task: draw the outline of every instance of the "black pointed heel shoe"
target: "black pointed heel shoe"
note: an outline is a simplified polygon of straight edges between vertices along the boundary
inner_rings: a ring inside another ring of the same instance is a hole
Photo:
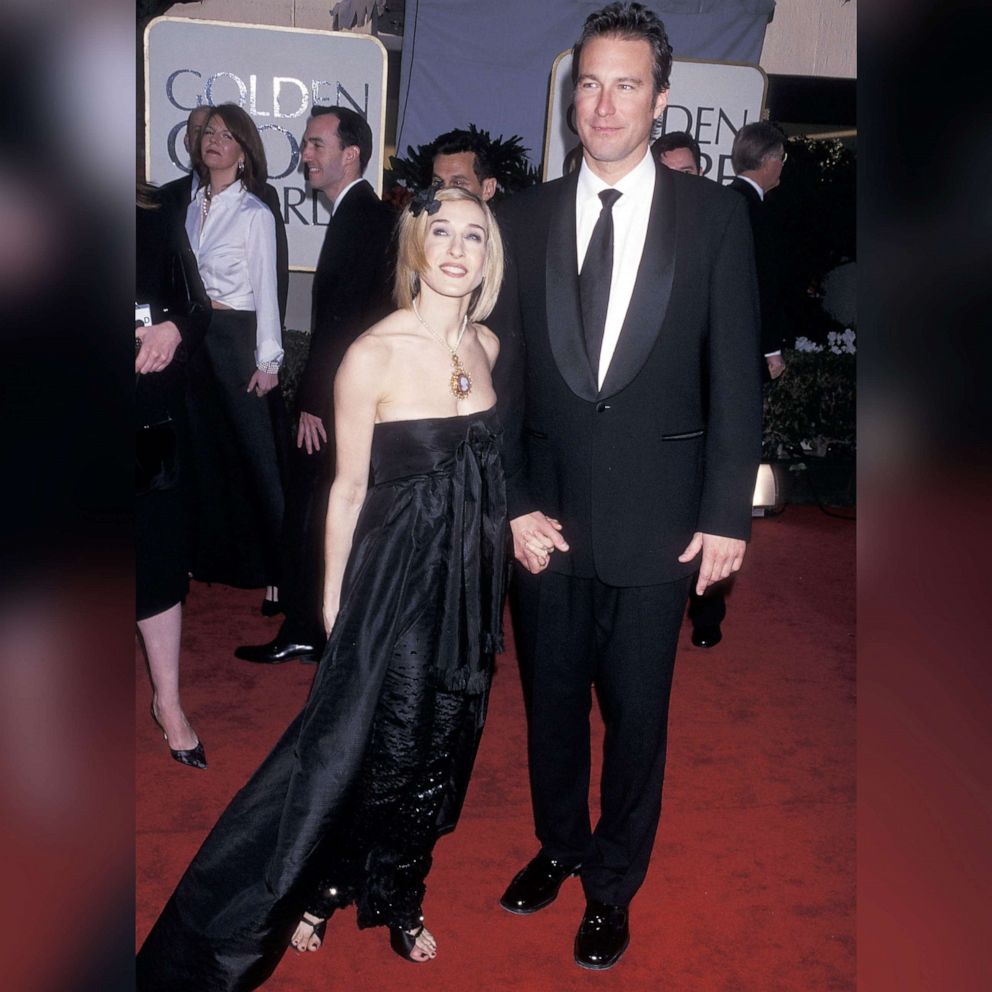
[[[411,932],[399,927],[389,926],[390,940],[390,945],[393,951],[402,958],[415,964],[422,964],[432,959],[419,960],[411,956],[417,941],[425,928],[422,922],[419,927]]]
[[[198,742],[193,748],[181,750],[170,748],[170,753],[173,759],[180,763],[194,768],[205,769],[208,767],[204,749],[202,742]]]
[[[205,770],[208,766],[202,742],[197,739],[197,743],[190,749],[175,749],[169,746],[170,755],[176,761],[187,766]],[[162,731],[164,739],[168,745],[168,736],[160,722],[153,702],[152,709],[152,716],[156,723]]]

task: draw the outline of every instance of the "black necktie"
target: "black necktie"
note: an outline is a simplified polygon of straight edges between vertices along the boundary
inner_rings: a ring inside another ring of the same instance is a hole
[[[605,189],[598,194],[603,206],[592,233],[579,276],[580,299],[586,348],[592,370],[597,379],[612,277],[614,244],[613,206],[622,194],[616,189]]]

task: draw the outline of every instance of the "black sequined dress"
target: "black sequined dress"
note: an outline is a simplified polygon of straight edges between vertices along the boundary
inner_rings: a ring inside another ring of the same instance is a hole
[[[372,447],[373,481],[357,524],[340,611],[305,708],[221,817],[186,872],[138,954],[138,992],[231,992],[258,988],[273,972],[304,909],[328,910],[355,902],[360,926],[415,924],[436,837],[454,827],[463,801],[485,717],[493,654],[499,648],[501,607],[506,570],[506,510],[498,418],[492,410],[474,415],[376,424]]]

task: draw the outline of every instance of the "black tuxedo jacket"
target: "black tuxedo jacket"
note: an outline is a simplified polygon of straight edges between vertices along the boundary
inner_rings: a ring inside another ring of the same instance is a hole
[[[780,269],[782,262],[779,240],[765,210],[765,205],[752,185],[739,177],[735,177],[728,186],[744,197],[747,202],[753,237],[759,292],[760,329],[761,351],[763,356],[780,350],[783,346],[785,330],[781,301],[781,288]]]
[[[310,352],[299,389],[299,409],[320,417],[328,426],[333,412],[333,380],[345,352],[358,335],[389,312],[393,267],[389,256],[395,215],[392,209],[381,201],[367,182],[362,181],[350,189],[336,210],[328,225],[313,282]]]
[[[511,517],[536,509],[560,520],[571,551],[552,555],[551,569],[620,586],[658,584],[693,573],[700,563],[676,561],[696,530],[744,539],[750,534],[752,492],[760,453],[761,405],[757,326],[757,299],[751,238],[745,206],[740,197],[712,183],[659,167],[643,254],[621,336],[601,390],[585,353],[578,289],[575,208],[577,173],[513,196],[499,211],[509,259],[504,286],[490,325],[501,336],[502,350],[494,375],[506,428],[506,460]]]
[[[281,325],[285,326],[285,317],[288,292],[289,273],[288,252],[288,240],[278,192],[272,185],[266,183],[261,198],[273,214],[276,224],[277,293]],[[161,187],[160,192],[164,202],[179,214],[183,226],[191,197],[192,185],[192,173],[170,182]]]

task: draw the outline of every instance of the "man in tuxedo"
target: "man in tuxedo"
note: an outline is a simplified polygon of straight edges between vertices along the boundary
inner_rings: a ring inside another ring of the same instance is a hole
[[[395,215],[362,177],[372,154],[372,132],[365,118],[345,107],[314,107],[301,144],[306,182],[325,196],[332,210],[313,281],[310,350],[298,391],[299,419],[295,448],[290,463],[283,541],[286,556],[280,595],[287,616],[276,638],[268,644],[241,646],[234,653],[243,660],[274,665],[291,660],[316,661],[325,639],[322,615],[325,516],[334,467],[333,380],[346,350],[358,335],[389,312],[392,269],[389,251]]]
[[[185,224],[186,212],[199,187],[198,170],[200,166],[200,138],[213,109],[209,106],[198,106],[189,113],[183,139],[184,146],[190,159],[190,173],[161,186],[162,203],[180,215],[180,223]],[[281,322],[285,324],[285,317],[289,283],[288,242],[278,191],[270,184],[266,183],[262,198],[272,213],[276,224],[277,295]]]
[[[732,149],[732,164],[738,176],[728,185],[743,196],[747,202],[753,237],[759,291],[760,339],[764,380],[768,382],[778,377],[786,369],[782,351],[784,332],[779,283],[780,260],[777,239],[764,214],[764,195],[778,185],[786,156],[783,133],[769,122],[757,122],[743,126],[737,133]],[[691,595],[688,612],[693,628],[691,639],[693,646],[708,649],[722,641],[722,623],[726,615],[726,582],[709,589],[705,595]]]
[[[481,135],[462,129],[456,129],[440,135],[432,144],[433,162],[433,182],[444,187],[459,187],[467,190],[485,201],[490,201],[498,188],[494,165],[488,144]]]
[[[587,905],[574,942],[575,961],[584,968],[609,969],[628,947],[628,905],[645,877],[660,814],[669,700],[678,634],[693,573],[700,591],[741,567],[751,523],[750,501],[760,452],[760,386],[753,256],[745,203],[719,186],[657,166],[648,149],[652,124],[665,108],[672,55],[663,24],[640,3],[615,3],[589,16],[573,53],[575,119],[584,150],[581,168],[561,179],[523,191],[504,204],[500,222],[507,242],[508,273],[492,323],[505,349],[494,371],[505,424],[508,495],[517,572],[514,581],[516,630],[529,718],[529,761],[538,854],[512,881],[499,902],[508,911],[526,915],[549,905],[568,876],[580,874]],[[595,686],[605,724],[600,819],[593,829],[588,808],[591,687]]]

